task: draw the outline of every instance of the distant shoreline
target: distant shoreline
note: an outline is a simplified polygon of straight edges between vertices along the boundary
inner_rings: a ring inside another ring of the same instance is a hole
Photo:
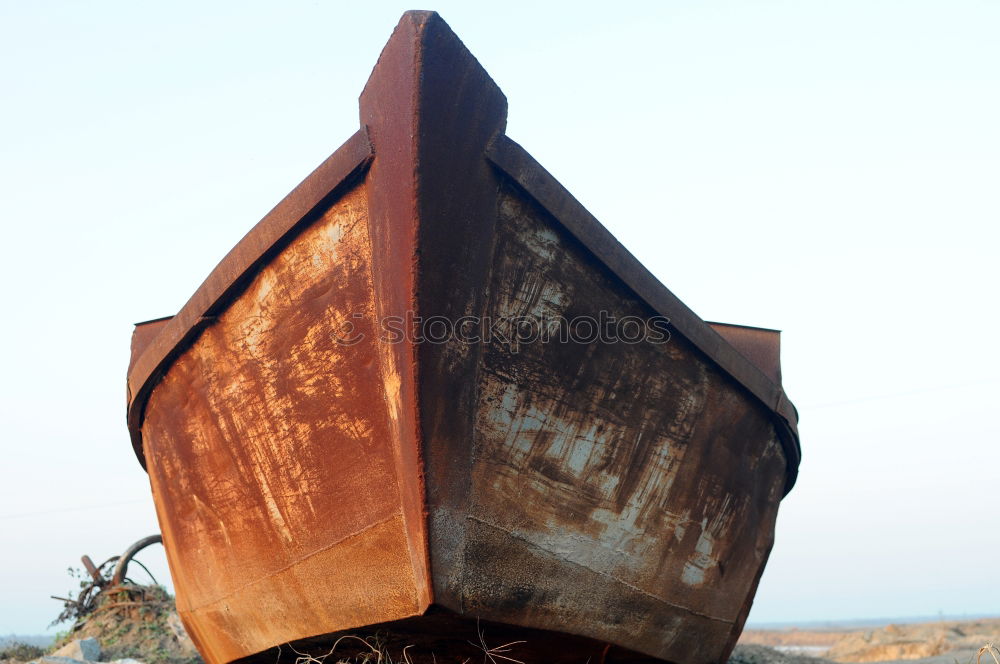
[[[1000,642],[1000,618],[993,617],[953,620],[941,615],[931,618],[883,621],[868,620],[846,621],[841,623],[825,622],[809,627],[802,623],[789,627],[773,629],[744,629],[738,644],[752,652],[765,653],[761,647],[792,656],[795,662],[775,661],[761,664],[826,664],[830,661],[857,664],[904,662],[908,664],[954,664],[958,662],[970,662],[984,644]]]
[[[852,630],[862,628],[872,628],[883,627],[891,624],[895,625],[945,622],[957,622],[996,619],[1000,618],[1000,614],[937,614],[939,615],[881,618],[833,620],[756,622],[746,624],[744,631],[774,631],[795,629],[820,631],[825,630]]]

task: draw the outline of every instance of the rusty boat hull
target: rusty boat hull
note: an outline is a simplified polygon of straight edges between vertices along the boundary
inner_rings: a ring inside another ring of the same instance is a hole
[[[361,97],[361,128],[237,244],[176,316],[136,326],[128,377],[128,424],[136,454],[148,473],[183,622],[208,663],[294,660],[296,652],[323,652],[339,635],[384,633],[391,643],[413,645],[408,657],[479,656],[495,642],[523,641],[509,656],[549,661],[724,661],[740,633],[770,549],[779,502],[794,483],[799,460],[795,411],[781,389],[777,332],[703,322],[650,274],[527,152],[504,134],[507,99],[436,13],[407,12],[388,42]]]

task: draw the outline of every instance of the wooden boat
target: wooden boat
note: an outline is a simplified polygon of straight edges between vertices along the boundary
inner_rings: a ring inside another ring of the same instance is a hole
[[[504,135],[507,99],[436,13],[405,13],[360,96],[361,128],[235,246],[176,316],[136,326],[128,375],[128,424],[136,454],[149,474],[182,620],[208,663],[294,661],[297,652],[325,653],[338,636],[382,633],[390,647],[410,643],[409,660],[459,661],[513,640],[506,656],[525,661],[724,661],[742,628],[772,543],[778,504],[795,480],[799,457],[795,412],[780,386],[777,332],[704,323],[651,275],[524,149]],[[608,340],[579,322],[611,323],[618,336]],[[337,648],[368,647],[350,639]]]

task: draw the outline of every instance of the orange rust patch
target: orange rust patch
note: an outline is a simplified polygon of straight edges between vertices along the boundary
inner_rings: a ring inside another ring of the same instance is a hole
[[[411,544],[402,522],[390,408],[373,326],[374,306],[366,198],[363,185],[345,195],[258,273],[246,289],[174,364],[150,397],[142,432],[148,468],[181,611],[200,644],[221,663],[283,641],[329,631],[333,627],[405,617],[420,612],[413,566],[406,551]],[[325,589],[337,594],[337,610],[301,611],[274,623],[258,619],[264,606],[280,612],[320,602]],[[379,566],[378,579],[371,587],[345,591],[345,578],[359,579],[349,569]],[[337,342],[348,320],[366,339],[350,347]],[[381,553],[373,556],[370,542],[359,549],[338,545],[353,537],[372,540]],[[333,556],[338,562],[327,573],[344,570],[343,577],[323,579],[318,569]]]
[[[399,515],[311,555],[272,575],[261,578],[220,599],[182,614],[185,621],[207,631],[211,638],[200,640],[209,644],[209,656],[213,661],[228,662],[286,641],[313,636],[332,624],[347,629],[378,623],[388,616],[415,616],[417,604],[408,552],[400,534],[403,529],[402,519]],[[245,612],[245,607],[254,607],[250,613]]]

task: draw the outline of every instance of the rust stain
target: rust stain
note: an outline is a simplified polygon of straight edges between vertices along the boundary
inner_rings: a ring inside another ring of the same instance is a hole
[[[152,394],[143,429],[150,478],[170,559],[181,615],[194,633],[205,633],[218,661],[227,661],[270,646],[274,639],[286,641],[343,626],[412,615],[419,611],[401,514],[396,465],[389,448],[393,408],[379,378],[379,354],[372,328],[374,292],[370,276],[371,252],[364,187],[347,194],[258,274],[250,285],[177,361]],[[321,574],[322,562],[335,559],[339,567],[378,566],[378,582],[345,592],[343,578]],[[368,339],[350,347],[337,344],[338,323],[352,319]],[[348,537],[362,540],[363,560],[353,558],[343,550]],[[261,620],[267,606],[289,608],[278,622]],[[393,587],[391,602],[382,596],[382,587]],[[314,567],[306,584],[301,576]],[[311,610],[291,611],[298,604]]]
[[[738,620],[743,598],[748,596],[765,561],[782,488],[785,461],[769,420],[752,398],[731,389],[727,378],[681,337],[665,345],[558,342],[524,345],[515,352],[504,343],[486,347],[480,374],[471,517],[489,529],[491,546],[479,546],[462,561],[468,576],[499,564],[495,556],[514,566],[527,555],[494,546],[499,536],[531,544],[531,558],[544,557],[578,566],[591,573],[587,588],[630,589],[662,613],[697,614],[706,618],[707,648],[724,641]],[[496,318],[527,315],[572,318],[607,311],[619,317],[653,315],[560,229],[559,224],[508,186],[501,192],[497,243],[487,314]],[[569,605],[590,634],[613,639],[630,608],[613,599],[591,618],[579,612],[575,575],[536,575],[527,585],[504,584],[502,575],[485,589],[474,605],[487,617],[528,624],[544,605]],[[635,641],[665,656],[681,657],[689,646],[683,633],[650,625],[648,633],[636,628]]]

